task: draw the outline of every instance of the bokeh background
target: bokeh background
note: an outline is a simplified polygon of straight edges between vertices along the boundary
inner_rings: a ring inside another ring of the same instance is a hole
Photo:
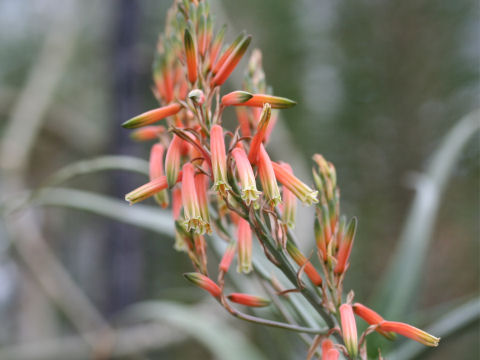
[[[150,90],[153,53],[170,1],[136,0],[0,0],[0,190],[2,215],[0,229],[0,359],[48,359],[61,350],[59,358],[92,358],[78,333],[104,326],[134,326],[121,315],[130,305],[145,301],[173,301],[193,307],[196,320],[210,323],[213,331],[225,325],[235,330],[265,358],[303,359],[308,349],[293,335],[231,320],[211,300],[185,282],[181,274],[192,269],[187,257],[173,250],[172,238],[88,210],[90,198],[58,193],[51,205],[74,202],[77,210],[58,206],[41,206],[12,213],[9,209],[27,196],[24,191],[39,188],[49,176],[70,163],[103,155],[129,155],[147,159],[149,147],[132,141],[120,124],[132,116],[157,105]],[[311,154],[321,153],[336,165],[344,213],[359,217],[359,227],[346,286],[354,289],[358,300],[373,306],[379,283],[394,255],[419,183],[445,137],[462,117],[479,106],[480,11],[476,0],[298,0],[210,0],[218,24],[229,23],[228,40],[244,29],[253,35],[252,47],[261,47],[267,80],[276,94],[298,100],[297,107],[281,113],[282,119],[270,147],[275,157],[293,160],[293,165],[307,180]],[[454,307],[479,296],[479,138],[477,133],[460,149],[438,204],[426,257],[418,274],[419,285],[410,314],[416,325],[425,326]],[[153,343],[134,355],[126,351],[123,358],[180,359],[208,359],[219,358],[193,330],[165,318],[142,333],[141,325],[131,339]],[[121,199],[125,193],[145,182],[145,176],[119,170],[81,175],[60,186]],[[479,359],[478,308],[460,330],[445,339],[437,350],[420,354],[421,359]],[[240,85],[244,60],[226,87],[233,90]],[[307,249],[312,239],[302,238]]]

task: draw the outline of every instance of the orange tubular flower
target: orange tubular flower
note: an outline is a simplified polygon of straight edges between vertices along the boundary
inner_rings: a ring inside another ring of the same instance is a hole
[[[323,353],[322,351],[322,360],[338,360],[339,358],[339,351],[333,348]]]
[[[247,112],[247,109],[239,107],[240,108],[236,108],[236,113],[237,117],[240,127],[241,135],[247,137],[251,136],[250,125],[249,116]]]
[[[160,177],[164,175],[163,166],[163,160],[164,148],[162,144],[157,143],[153,145],[151,149],[149,163],[149,172],[150,180]]]
[[[414,340],[423,344],[424,345],[434,347],[438,346],[440,339],[422,330],[408,324],[403,323],[399,322],[389,321],[384,321],[380,323],[380,329],[387,332],[394,332]]]
[[[257,161],[260,147],[263,142],[268,126],[271,115],[271,108],[270,104],[266,103],[263,108],[257,128],[257,131],[252,140],[250,145],[250,149],[248,157],[250,163],[255,164]]]
[[[202,218],[205,223],[207,234],[211,234],[212,232],[209,221],[208,201],[207,192],[207,188],[209,180],[207,175],[200,173],[195,176],[194,182],[195,180],[195,187],[197,195],[199,205],[200,213]]]
[[[206,276],[199,273],[191,272],[193,273],[185,273],[184,276],[187,280],[191,282],[195,285],[207,291],[214,297],[219,297],[221,294],[221,289],[216,283]]]
[[[212,70],[212,73],[215,74],[219,71],[229,57],[233,52],[240,42],[244,39],[245,35],[246,34],[242,32],[232,43],[224,52],[215,64],[215,65]],[[220,36],[221,34],[222,41],[225,31],[225,29],[222,29],[219,33]],[[221,40],[220,43],[218,47],[217,53],[217,55],[221,45]],[[215,41],[213,46],[214,50],[216,46]],[[223,33],[221,33],[222,31],[223,30]]]
[[[356,315],[357,315],[367,322],[370,325],[378,325],[385,320],[377,313],[371,309],[359,303],[353,304],[353,309]],[[393,332],[387,332],[381,329],[382,328],[377,328],[376,331],[385,337],[390,340],[394,340],[396,336]]]
[[[334,343],[330,340],[328,339],[326,339],[322,342],[321,347],[322,351],[322,355],[324,356],[328,351],[334,347]],[[322,360],[323,360],[323,358],[322,356]]]
[[[331,355],[329,355],[329,351],[332,350],[336,351],[334,347],[333,348],[333,344],[332,340],[328,339],[322,341],[322,360],[334,360],[338,359],[338,355],[337,356],[336,358]],[[338,354],[338,350],[337,353]]]
[[[295,106],[296,102],[287,98],[270,95],[264,94],[253,94],[252,98],[245,102],[241,104],[235,104],[238,105],[254,107],[263,107],[266,102],[270,104],[272,108],[276,109],[280,109],[289,108]]]
[[[276,111],[274,112],[272,112],[271,118],[267,127],[264,139],[264,143],[266,144],[268,143],[275,126],[278,119],[278,116]]]
[[[151,150],[149,164],[149,171],[150,181],[160,177],[164,176],[163,163],[163,159],[164,149],[163,145],[159,144],[155,144]],[[155,200],[164,208],[168,207],[169,201],[167,190],[163,190],[156,194],[155,195]]]
[[[276,163],[272,163],[273,168],[276,177],[279,182],[286,187],[306,205],[310,205],[318,202],[317,195],[318,195],[318,191],[313,190],[280,165]]]
[[[334,272],[338,274],[342,274],[346,269],[353,244],[354,239],[356,230],[357,223],[357,219],[355,217],[349,222],[344,238],[340,241],[339,250],[337,256],[337,263],[335,267]]]
[[[194,235],[193,240],[194,238],[194,245],[195,251],[198,256],[200,264],[201,264],[202,268],[206,269],[207,264],[206,249],[206,243],[205,239],[203,235]]]
[[[181,188],[177,187],[172,190],[172,211],[173,219],[177,221],[180,216],[180,214],[182,205],[182,201]]]
[[[354,314],[351,305],[347,304],[342,304],[339,309],[340,310],[341,324],[343,339],[349,355],[353,358],[356,358],[358,354],[358,346],[357,329]]]
[[[250,99],[253,95],[245,91],[243,91],[237,90],[239,91],[234,91],[230,93],[223,96],[221,100],[221,104],[224,106],[229,106],[238,105],[243,103]]]
[[[125,200],[129,202],[131,205],[144,200],[167,188],[167,181],[166,176],[162,176],[145,184],[125,195]],[[182,181],[182,172],[180,172],[177,177],[177,181]]]
[[[211,153],[212,169],[214,181],[213,189],[218,191],[223,194],[224,194],[231,189],[228,183],[227,176],[226,155],[225,146],[222,127],[218,125],[213,125],[210,131],[210,147]]]
[[[252,307],[264,307],[269,305],[270,304],[270,300],[263,298],[258,296],[240,293],[233,293],[227,296],[227,297],[230,301],[247,306]]]
[[[330,220],[330,213],[329,208],[326,204],[322,204],[321,208],[322,210],[322,225],[324,233],[325,239],[327,245],[330,244],[332,237],[332,230]]]
[[[199,49],[199,53],[203,56],[205,55],[206,51],[211,39],[211,22],[209,22],[204,14],[200,18],[199,26],[198,45]]]
[[[289,254],[292,258],[300,267],[304,266],[304,272],[312,282],[314,285],[319,286],[322,284],[322,278],[311,263],[290,240],[287,243],[286,249]]]
[[[238,266],[237,271],[242,272],[246,274],[251,272],[252,268],[252,231],[248,222],[242,218],[238,216],[237,236],[238,250]]]
[[[226,25],[224,25],[218,32],[215,37],[212,43],[210,50],[210,54],[209,58],[210,62],[210,67],[212,67],[216,60],[222,44],[226,29]]]
[[[328,257],[327,252],[327,242],[325,237],[325,233],[321,222],[319,221],[318,217],[315,217],[314,226],[314,231],[316,243],[317,247],[320,252],[323,261],[326,262]]]
[[[185,99],[186,96],[188,91],[189,86],[187,81],[185,79],[181,79],[178,83],[179,83],[178,88],[178,98],[181,99]]]
[[[252,168],[245,152],[242,148],[237,147],[232,151],[232,155],[234,158],[237,166],[237,170],[241,185],[242,191],[241,197],[249,206],[252,201],[256,201],[261,194],[261,192],[257,190],[254,174]]]
[[[281,201],[280,193],[278,187],[272,163],[263,145],[261,144],[259,153],[257,166],[258,166],[259,175],[263,190],[266,197],[270,204],[270,205],[274,206],[278,205]]]
[[[296,212],[296,197],[288,188],[284,186],[282,190],[283,198],[282,196],[283,204],[282,219],[285,224],[290,228],[295,228]],[[289,164],[283,163],[280,165],[288,172],[292,173],[292,170]]]
[[[194,84],[197,78],[197,54],[194,41],[188,29],[185,29],[184,38],[185,53],[186,57],[186,61],[188,72],[188,78],[190,83]]]
[[[146,126],[141,128],[140,128],[132,132],[130,136],[131,138],[137,141],[143,141],[154,140],[158,139],[161,134],[165,133],[165,127],[161,126]]]
[[[127,128],[137,128],[143,126],[149,125],[170,116],[177,114],[183,107],[177,103],[173,103],[166,106],[148,111],[128,120],[122,124],[122,127]]]
[[[183,144],[183,140],[176,135],[174,135],[169,145],[166,156],[165,163],[165,170],[167,178],[168,183],[168,187],[171,188],[175,185],[178,174],[180,170],[180,164],[182,148]]]
[[[165,61],[164,65],[163,74],[163,81],[165,93],[165,101],[168,103],[173,100],[174,96],[173,87],[173,78],[172,80],[173,75],[170,70],[171,69],[167,69],[167,65]]]
[[[232,242],[230,242],[223,256],[219,265],[219,271],[226,273],[230,267],[236,252],[236,244],[233,240]]]
[[[222,85],[233,71],[240,60],[246,51],[249,45],[251,40],[251,36],[245,36],[239,43],[236,47],[228,57],[220,68],[217,73],[214,77],[211,83],[212,87],[218,86]]]
[[[204,234],[207,228],[207,224],[202,217],[195,187],[194,174],[195,170],[191,163],[186,163],[183,167],[182,190],[182,200],[184,211],[184,216],[185,218],[183,224],[187,232],[193,231],[197,234]]]

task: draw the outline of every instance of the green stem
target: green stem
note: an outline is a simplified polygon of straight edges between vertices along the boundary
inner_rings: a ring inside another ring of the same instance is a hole
[[[229,313],[235,317],[252,323],[288,330],[301,333],[318,334],[324,334],[328,332],[329,328],[318,329],[305,327],[292,324],[284,323],[266,319],[246,314],[230,306],[223,297],[220,301]]]
[[[297,274],[285,254],[275,246],[275,242],[269,235],[268,229],[265,228],[265,226],[259,217],[257,211],[254,213],[257,223],[261,225],[262,229],[259,229],[254,226],[252,227],[256,230],[257,234],[270,252],[280,264],[280,269],[291,282],[295,285],[297,284]],[[310,287],[307,283],[300,291],[302,294],[321,316],[329,328],[335,327],[335,322],[323,308],[316,295],[314,290],[310,289]]]
[[[308,312],[305,308],[300,302],[300,298],[292,296],[284,296],[283,298],[287,301],[302,319],[310,326],[316,326],[316,322],[312,316],[312,313]],[[253,258],[253,265],[254,269],[260,278],[264,280],[269,283],[273,282],[271,278],[267,273],[263,266],[258,259]]]

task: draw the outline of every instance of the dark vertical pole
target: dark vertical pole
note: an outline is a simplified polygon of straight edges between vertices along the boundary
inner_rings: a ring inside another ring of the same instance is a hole
[[[138,75],[138,55],[140,0],[116,0],[111,2],[112,10],[114,14],[113,33],[112,65],[113,75],[113,118],[111,133],[111,153],[116,154],[124,154],[133,155],[135,151],[128,136],[129,132],[120,127],[121,123],[138,112],[138,88],[137,83]],[[141,243],[138,238],[141,233],[133,227],[118,223],[112,223],[109,232],[107,255],[110,274],[108,307],[107,312],[110,314],[115,313],[133,302],[139,300],[142,274],[142,252]],[[122,199],[126,193],[139,184],[132,181],[131,174],[120,172],[114,176],[111,189],[113,196]]]

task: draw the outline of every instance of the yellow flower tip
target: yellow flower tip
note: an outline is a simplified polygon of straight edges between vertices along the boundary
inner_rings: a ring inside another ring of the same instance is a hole
[[[313,191],[312,189],[312,191],[306,194],[301,200],[304,204],[308,205],[312,205],[313,204],[318,203],[318,191]]]
[[[259,198],[262,193],[262,192],[257,190],[256,187],[252,187],[248,188],[243,188],[241,191],[241,199],[245,201],[247,205],[249,205],[253,202],[254,202]]]

